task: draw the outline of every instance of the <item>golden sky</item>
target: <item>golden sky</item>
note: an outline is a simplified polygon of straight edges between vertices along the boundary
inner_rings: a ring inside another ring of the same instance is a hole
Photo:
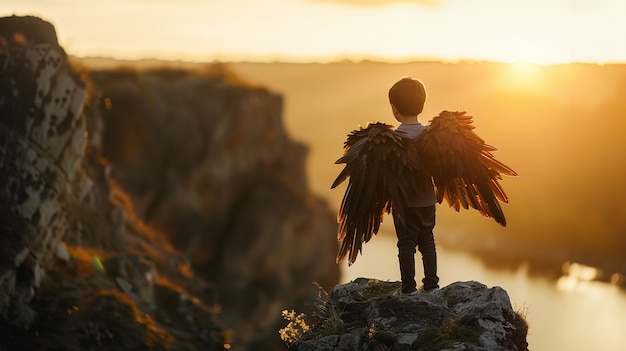
[[[538,63],[591,62],[601,63],[626,62],[626,0],[532,0],[516,1],[492,0],[107,0],[2,0],[0,15],[37,15],[53,23],[56,27],[61,43],[69,53],[78,56],[112,56],[118,58],[154,58],[197,61],[232,60],[326,61],[347,58],[359,60],[364,58],[397,61],[417,59],[516,61]]]

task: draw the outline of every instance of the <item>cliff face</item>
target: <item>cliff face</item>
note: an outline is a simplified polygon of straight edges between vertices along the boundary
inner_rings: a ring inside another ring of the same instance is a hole
[[[27,304],[32,297],[34,289],[39,287],[43,274],[63,235],[73,220],[70,208],[81,199],[88,187],[88,182],[84,182],[77,166],[81,160],[86,141],[84,134],[85,126],[81,113],[85,94],[85,86],[67,65],[65,54],[56,44],[56,35],[51,25],[34,18],[30,19],[32,27],[27,26],[24,19],[13,17],[3,19],[0,23],[0,152],[0,182],[0,217],[3,227],[0,237],[0,282],[3,292],[0,302],[0,315],[6,318],[14,318],[18,325],[28,326],[34,317]],[[47,43],[39,40],[40,36],[24,32],[28,29],[38,28],[54,38],[53,42]]]
[[[194,276],[187,260],[135,217],[126,195],[111,182],[101,158],[97,135],[101,132],[94,123],[87,123],[83,113],[87,85],[70,66],[65,53],[57,44],[54,29],[50,24],[34,17],[10,17],[0,19],[0,165],[0,225],[0,350],[165,349],[186,349],[196,347],[221,349],[226,342],[216,318],[216,301],[211,287]]]
[[[102,100],[90,110],[104,121],[103,152],[112,165],[113,175],[131,196],[138,214],[151,224],[163,230],[178,247],[188,252],[197,267],[220,266],[225,254],[233,258],[229,264],[236,264],[236,255],[252,243],[261,231],[275,232],[267,235],[278,239],[281,229],[268,227],[273,222],[297,223],[292,215],[301,207],[310,210],[306,217],[319,219],[321,213],[322,226],[335,226],[333,215],[323,207],[319,200],[308,194],[304,172],[306,147],[289,139],[282,125],[282,98],[261,88],[253,88],[227,82],[236,79],[218,66],[208,67],[206,73],[171,69],[141,71],[130,69],[126,70],[90,72],[90,76]],[[257,228],[244,228],[250,233],[239,240],[240,246],[224,252],[232,236],[243,224]],[[273,218],[265,226],[245,224],[248,219],[263,219],[262,210]],[[300,219],[303,231],[320,222]],[[313,237],[328,239],[328,228]],[[299,240],[306,240],[309,234],[301,234]],[[201,245],[195,240],[201,240],[208,245]],[[266,240],[258,239],[264,247]]]
[[[176,249],[184,253],[201,276],[216,285],[222,307],[221,319],[235,330],[235,336],[246,345],[282,345],[275,332],[279,326],[281,309],[299,305],[315,292],[313,280],[329,288],[338,281],[339,271],[334,262],[336,219],[323,203],[308,192],[304,171],[306,148],[288,138],[282,123],[282,98],[264,89],[246,86],[220,66],[210,66],[198,72],[172,69],[148,70],[123,69],[90,72],[98,98],[88,112],[104,122],[103,153],[112,164],[112,175],[129,194],[139,215],[166,236]]]
[[[528,350],[526,339],[528,326],[521,316],[513,310],[507,292],[498,287],[489,288],[477,282],[457,282],[436,291],[412,296],[397,295],[400,282],[383,282],[372,279],[359,278],[350,283],[336,286],[327,298],[322,298],[318,304],[322,318],[311,330],[302,332],[309,327],[290,316],[291,323],[281,331],[285,339],[293,342],[290,349],[302,351],[377,350],[509,350],[514,351]]]
[[[0,201],[0,287],[0,349],[16,349],[221,349],[225,344],[234,349],[270,349],[282,344],[275,332],[281,324],[280,311],[285,308],[298,308],[315,293],[314,280],[328,288],[338,281],[339,271],[334,262],[336,222],[333,213],[307,190],[304,175],[305,147],[288,139],[281,122],[282,98],[263,89],[247,86],[216,65],[202,72],[170,69],[142,71],[135,69],[84,72],[81,78],[69,65],[50,24],[33,17],[0,18],[0,158]]]

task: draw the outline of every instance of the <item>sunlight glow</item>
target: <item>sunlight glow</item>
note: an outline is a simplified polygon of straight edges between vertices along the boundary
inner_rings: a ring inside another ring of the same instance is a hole
[[[524,62],[516,62],[510,64],[510,68],[512,75],[521,78],[531,77],[537,75],[537,65],[532,63]]]
[[[516,62],[508,64],[508,75],[507,79],[513,84],[519,87],[532,88],[536,84],[540,77],[540,67],[536,64],[525,62]]]

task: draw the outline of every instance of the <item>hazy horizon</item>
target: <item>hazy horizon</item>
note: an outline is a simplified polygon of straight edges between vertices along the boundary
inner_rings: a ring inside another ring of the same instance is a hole
[[[417,57],[409,59],[410,58],[396,59],[392,58],[386,59],[382,57],[374,58],[355,58],[345,57],[329,58],[322,60],[287,60],[289,59],[266,60],[250,58],[244,58],[228,60],[191,60],[172,58],[147,57],[141,58],[119,58],[111,56],[78,56],[68,53],[68,55],[82,61],[93,63],[97,60],[121,63],[140,63],[144,62],[157,64],[162,63],[167,67],[168,64],[188,64],[193,65],[216,64],[285,64],[317,64],[321,65],[351,63],[349,64],[371,63],[375,63],[395,65],[423,63],[460,64],[499,64],[515,66],[535,66],[542,67],[576,65],[604,66],[619,65],[626,65],[626,61],[606,62],[578,62],[556,63],[511,62],[483,59],[469,59],[421,58]]]
[[[113,0],[93,3],[75,0],[6,0],[2,15],[36,15],[54,24],[61,44],[69,54],[79,56],[108,56],[118,59],[146,59],[151,58],[197,62],[218,61],[252,61],[325,62],[347,59],[401,62],[418,60],[520,62],[547,64],[576,62],[593,63],[626,63],[626,23],[621,19],[626,10],[626,3],[613,0],[579,0],[548,2],[540,0],[522,2],[443,0],[269,0],[263,2],[236,0],[227,2],[186,0],[180,2],[133,0]]]

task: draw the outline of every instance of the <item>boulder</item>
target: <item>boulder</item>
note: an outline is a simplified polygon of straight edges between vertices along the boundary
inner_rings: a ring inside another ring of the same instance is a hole
[[[527,350],[526,334],[528,326],[522,316],[512,308],[508,294],[500,287],[489,288],[483,284],[473,281],[454,283],[435,291],[409,296],[399,294],[400,282],[385,282],[374,279],[358,278],[352,282],[334,287],[329,296],[318,301],[320,319],[311,327],[292,322],[281,332],[292,350],[305,351],[376,350],[503,350],[517,351]]]

